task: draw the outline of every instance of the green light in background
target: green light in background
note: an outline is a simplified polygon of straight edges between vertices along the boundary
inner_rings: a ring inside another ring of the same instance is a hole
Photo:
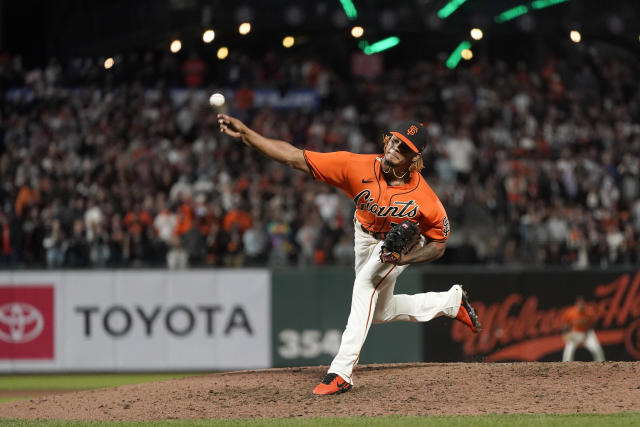
[[[561,3],[569,1],[570,0],[534,0],[536,1],[532,1],[531,6],[534,9],[540,9],[555,5]]]
[[[454,12],[463,4],[468,0],[451,0],[446,4],[437,12],[437,16],[442,19],[444,19],[451,15]]]
[[[452,69],[456,67],[462,58],[461,53],[464,49],[468,49],[471,47],[471,43],[468,41],[462,41],[458,46],[451,54],[446,62],[446,66],[450,69]]]
[[[351,20],[353,20],[357,18],[358,14],[354,4],[353,4],[352,0],[340,0],[340,2],[344,10],[347,17]]]
[[[502,23],[511,20],[528,12],[528,7],[524,5],[520,5],[505,11],[495,17],[495,21],[498,23]]]
[[[369,55],[383,51],[395,46],[401,41],[397,36],[392,36],[369,45],[367,44],[360,45],[360,46],[365,54]]]

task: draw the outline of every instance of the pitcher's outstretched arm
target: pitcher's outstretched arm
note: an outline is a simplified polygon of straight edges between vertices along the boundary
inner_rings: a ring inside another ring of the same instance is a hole
[[[267,138],[249,128],[240,120],[225,114],[217,114],[220,130],[226,134],[234,138],[241,139],[243,143],[257,150],[267,157],[301,171],[309,175],[313,175],[304,157],[303,150],[299,149],[285,141]]]

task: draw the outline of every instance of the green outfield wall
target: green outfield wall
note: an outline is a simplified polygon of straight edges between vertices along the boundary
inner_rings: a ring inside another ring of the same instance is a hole
[[[272,274],[272,364],[279,367],[290,366],[328,365],[338,350],[342,333],[345,327],[349,313],[354,276],[354,270],[347,267],[297,270],[275,270]],[[402,323],[378,324],[372,326],[361,355],[360,363],[406,362],[422,361],[423,341],[422,327],[419,323]],[[396,293],[412,293],[422,292],[422,272],[408,270],[401,275],[396,286]]]

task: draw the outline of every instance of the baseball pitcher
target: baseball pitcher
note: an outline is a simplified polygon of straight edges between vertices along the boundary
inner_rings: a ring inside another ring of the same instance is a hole
[[[447,292],[430,292],[413,295],[394,295],[394,289],[397,277],[411,264],[434,261],[443,255],[450,228],[445,208],[420,173],[423,166],[422,153],[427,143],[427,130],[417,121],[403,121],[393,128],[384,138],[383,154],[364,155],[345,152],[322,153],[299,149],[284,141],[267,138],[252,130],[239,120],[224,114],[217,115],[221,131],[257,150],[266,156],[340,189],[353,199],[356,209],[354,217],[355,233],[355,278],[352,296],[351,309],[338,352],[322,382],[313,390],[313,394],[328,395],[349,391],[353,385],[353,372],[371,324],[398,321],[425,322],[443,315],[460,320],[476,333],[481,328],[478,318],[461,286],[455,283]]]

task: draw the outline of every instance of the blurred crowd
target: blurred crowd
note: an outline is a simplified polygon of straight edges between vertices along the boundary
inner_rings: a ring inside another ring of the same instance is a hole
[[[425,123],[431,136],[423,173],[449,213],[452,232],[442,264],[559,265],[581,268],[640,263],[640,92],[637,64],[612,58],[576,61],[550,57],[541,67],[482,61],[451,71],[440,62],[414,61],[411,66],[388,64],[378,76],[356,76],[314,58],[284,59],[270,51],[261,58],[233,57],[217,67],[193,55],[179,65],[169,56],[140,55],[126,71],[105,72],[99,63],[77,60],[64,65],[53,61],[42,69],[24,70],[18,57],[0,57],[0,83],[3,95],[0,156],[0,266],[4,268],[160,267],[217,266],[299,266],[353,263],[353,202],[337,190],[265,158],[218,132],[214,109],[195,94],[224,86],[236,90],[223,109],[264,135],[289,141],[298,147],[318,151],[381,152],[383,133],[393,121],[414,117]],[[253,89],[276,88],[284,95],[290,88],[313,88],[320,100],[316,109],[283,110],[253,105]],[[188,88],[178,103],[170,89],[176,85]]]

